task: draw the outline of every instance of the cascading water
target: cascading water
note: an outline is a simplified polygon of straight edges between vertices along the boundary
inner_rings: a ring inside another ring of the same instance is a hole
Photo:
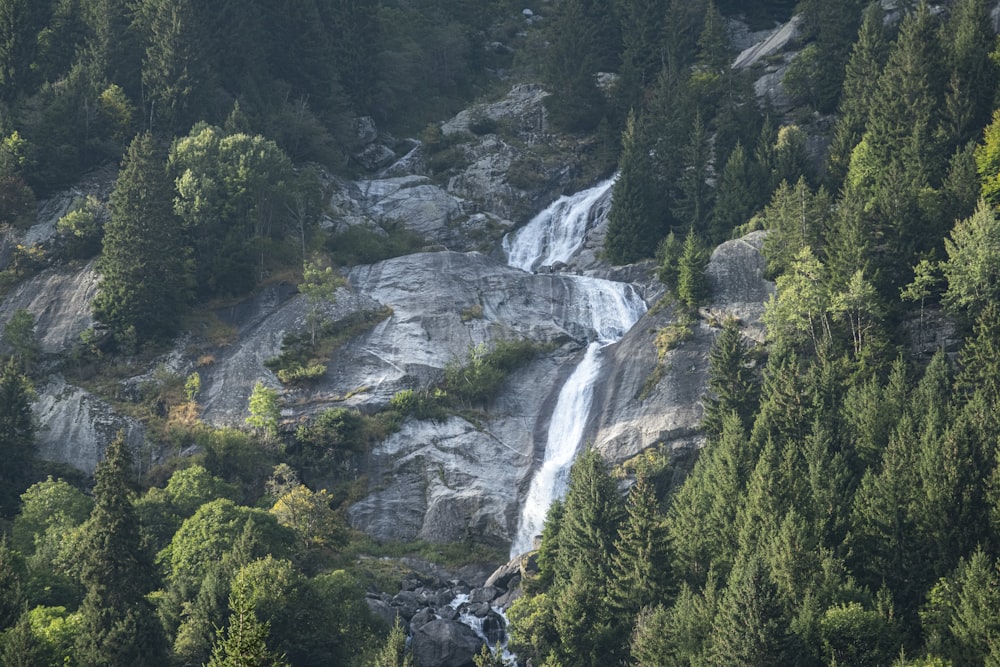
[[[575,194],[561,197],[531,220],[523,227],[504,237],[502,244],[507,257],[508,265],[528,271],[555,263],[568,261],[582,245],[587,231],[596,219],[606,214],[610,204],[610,192],[617,175],[593,187]]]
[[[595,332],[595,340],[590,343],[584,356],[561,389],[550,420],[543,462],[533,477],[523,504],[517,532],[510,551],[512,557],[531,549],[535,537],[539,534],[551,503],[566,493],[569,471],[579,449],[591,408],[594,386],[600,374],[603,348],[621,339],[646,310],[645,304],[632,285],[590,277],[565,274],[564,278],[575,281],[578,292],[586,303],[591,321],[580,323]],[[607,212],[609,201],[608,194],[614,182],[612,178],[590,189],[558,200],[517,232],[505,238],[503,243],[510,265],[527,270],[559,262],[567,262],[581,246],[590,225]]]

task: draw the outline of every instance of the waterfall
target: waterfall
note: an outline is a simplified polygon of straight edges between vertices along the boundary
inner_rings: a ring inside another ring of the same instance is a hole
[[[511,557],[530,550],[534,539],[540,532],[551,503],[566,494],[569,471],[582,442],[591,407],[595,383],[600,376],[603,348],[621,339],[646,310],[646,305],[632,285],[590,277],[565,274],[564,278],[576,282],[576,292],[584,302],[589,321],[580,323],[594,331],[596,340],[591,341],[585,354],[561,389],[550,419],[543,461],[531,481],[522,508],[516,535],[511,548]],[[530,221],[524,228],[504,238],[503,244],[510,265],[527,270],[557,262],[567,262],[582,244],[589,225],[599,217],[606,214],[609,200],[606,196],[614,182],[613,178],[587,190],[560,199]]]
[[[537,215],[523,227],[505,236],[502,243],[510,266],[530,271],[559,262],[567,262],[582,246],[586,233],[595,221],[606,214],[610,204],[610,191],[617,175],[593,187],[575,194],[561,197]]]

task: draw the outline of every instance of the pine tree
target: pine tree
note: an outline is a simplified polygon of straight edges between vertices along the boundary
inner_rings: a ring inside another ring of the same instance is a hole
[[[616,264],[628,264],[650,255],[662,233],[663,223],[654,193],[655,185],[651,178],[652,168],[648,146],[644,146],[638,121],[634,112],[629,115],[626,129],[623,135],[623,146],[619,164],[619,175],[613,187],[611,209],[609,213],[607,232],[604,243],[605,254],[610,261]]]
[[[804,178],[800,177],[794,186],[783,180],[762,213],[765,226],[770,232],[765,241],[763,251],[768,261],[768,273],[777,276],[788,270],[797,254],[807,247],[811,249],[813,254],[822,257],[824,233],[829,222],[832,205],[830,197],[822,186],[814,195]]]
[[[553,123],[571,132],[593,131],[605,113],[606,102],[596,83],[596,73],[609,64],[617,50],[617,38],[609,34],[609,28],[616,34],[615,23],[608,15],[611,5],[594,0],[568,0],[559,5],[555,14],[546,26],[550,44],[544,66],[547,82],[553,90],[545,102]]]
[[[606,582],[610,573],[610,558],[613,553],[614,543],[623,514],[622,503],[606,462],[596,450],[589,448],[573,463],[559,531],[559,546],[555,580],[558,586],[566,585],[577,570],[587,582]]]
[[[727,159],[721,175],[717,189],[716,199],[709,224],[710,235],[713,242],[720,243],[728,239],[733,230],[748,221],[757,208],[750,167],[745,151],[741,143],[737,142],[735,147]]]
[[[740,330],[739,322],[734,318],[729,318],[725,322],[709,353],[709,365],[708,394],[703,402],[704,410],[702,421],[702,429],[711,436],[721,434],[724,420],[729,413],[735,412],[743,428],[748,429],[757,406],[758,390],[755,375],[750,365],[749,348]]]
[[[83,547],[84,560],[81,566],[81,580],[87,591],[81,607],[82,629],[76,644],[76,659],[83,665],[129,664],[139,666],[164,664],[166,651],[162,629],[155,612],[145,596],[154,581],[152,561],[142,547],[138,518],[132,503],[128,481],[131,475],[131,457],[123,433],[106,447],[104,460],[99,463],[95,473],[95,506],[84,528]]]
[[[694,309],[703,304],[709,296],[709,286],[705,276],[705,272],[710,256],[693,229],[690,229],[685,239],[681,254],[678,260],[678,268],[676,295],[678,300],[690,309]]]
[[[180,235],[180,223],[173,213],[173,191],[162,160],[151,135],[147,133],[133,140],[125,157],[110,200],[111,218],[105,226],[102,254],[96,266],[102,278],[93,305],[94,317],[112,329],[119,341],[134,340],[140,343],[150,339],[168,339],[177,329],[179,316],[188,299],[185,254]]]
[[[199,115],[199,110],[209,97],[208,92],[212,87],[212,73],[208,56],[210,40],[204,33],[204,19],[192,0],[185,0],[165,2],[161,0],[144,0],[140,11],[147,30],[145,54],[142,70],[142,79],[151,96],[152,116],[157,119],[154,126],[157,131],[176,134],[186,130]]]
[[[683,228],[692,229],[701,234],[705,233],[711,209],[713,193],[708,181],[712,171],[711,154],[707,129],[698,113],[691,128],[689,140],[681,155],[682,169],[677,186],[680,193],[673,210],[676,220]]]
[[[785,616],[774,584],[761,557],[750,556],[738,564],[730,579],[712,626],[710,656],[712,664],[763,667],[789,664],[793,661],[792,644],[787,627],[788,620]]]
[[[0,516],[12,516],[17,510],[20,495],[30,484],[33,473],[35,453],[34,448],[35,424],[31,409],[35,394],[30,382],[22,373],[15,361],[11,359],[6,363],[0,376],[0,451],[5,465],[0,466]]]
[[[288,667],[289,663],[268,649],[269,623],[259,622],[253,607],[253,602],[242,582],[236,581],[229,599],[229,623],[225,633],[225,638],[220,638],[213,648],[207,667]]]
[[[947,52],[951,73],[946,110],[946,128],[952,146],[959,146],[974,138],[981,128],[988,124],[994,101],[994,94],[1000,73],[991,55],[996,45],[996,38],[987,0],[961,0],[952,7],[949,19],[942,29],[942,42]]]
[[[642,607],[664,601],[670,592],[671,582],[669,543],[667,532],[652,485],[646,477],[640,476],[631,490],[626,505],[626,516],[620,528],[611,559],[611,578],[608,583],[608,596],[619,620],[629,624]]]
[[[630,105],[639,105],[642,101],[646,90],[652,86],[662,66],[665,57],[663,47],[663,32],[667,11],[666,0],[623,0],[615,4],[620,17],[622,45],[621,60],[621,79],[619,90],[624,102]]]

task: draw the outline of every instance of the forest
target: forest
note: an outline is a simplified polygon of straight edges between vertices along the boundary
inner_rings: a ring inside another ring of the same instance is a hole
[[[96,325],[60,370],[95,387],[108,386],[134,359],[151,358],[206,309],[250,293],[275,275],[290,275],[311,304],[329,297],[342,280],[335,267],[416,251],[419,239],[336,236],[320,228],[324,174],[357,175],[357,119],[366,117],[395,134],[441,143],[437,122],[522,80],[544,84],[549,124],[586,147],[592,173],[617,174],[603,252],[606,263],[652,266],[686,327],[708,298],[703,272],[713,246],[765,229],[764,256],[777,292],[766,308],[767,344],[752,344],[735,319],[718,324],[701,428],[707,439],[693,466],[657,447],[616,468],[588,449],[573,466],[568,494],[548,514],[533,576],[508,612],[512,648],[521,664],[567,667],[616,665],[1000,665],[1000,47],[988,0],[880,3],[771,0],[559,0],[533,8],[534,22],[509,0],[0,0],[0,229],[24,230],[34,222],[39,203],[98,169],[116,170],[107,202],[82,197],[60,221],[57,244],[16,247],[0,278],[3,293],[50,265],[94,260],[102,281],[92,305]],[[445,564],[505,559],[483,544],[379,545],[347,526],[344,507],[358,494],[357,480],[339,472],[410,417],[429,420],[482,403],[536,348],[517,344],[473,351],[426,391],[401,392],[377,415],[334,407],[294,429],[280,429],[276,393],[261,384],[253,393],[245,428],[216,428],[198,421],[199,374],[157,379],[135,408],[160,443],[193,443],[197,453],[139,472],[123,435],[113,439],[92,478],[35,456],[34,383],[43,364],[31,314],[23,310],[3,324],[0,390],[0,665],[411,665],[403,637],[368,612],[365,590],[391,590],[397,574],[378,559],[412,547]],[[782,78],[788,109],[761,103],[751,70],[733,67],[732,17],[761,29],[794,15],[801,17],[797,54]],[[306,382],[342,337],[389,314],[334,326],[315,316],[272,365],[284,383]],[[503,656],[482,653],[477,667],[503,666]]]

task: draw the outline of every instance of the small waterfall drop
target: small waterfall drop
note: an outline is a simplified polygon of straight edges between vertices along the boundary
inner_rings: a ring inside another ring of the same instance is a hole
[[[531,550],[535,536],[540,534],[550,503],[566,494],[570,469],[582,442],[591,407],[595,384],[600,375],[603,348],[620,340],[645,312],[647,306],[632,285],[591,277],[565,274],[564,278],[575,282],[577,298],[585,302],[581,311],[589,314],[589,321],[580,323],[595,332],[595,339],[590,343],[584,356],[562,387],[550,419],[543,462],[532,479],[522,507],[518,527],[511,549],[511,557]],[[560,199],[530,221],[524,228],[504,238],[503,244],[510,265],[530,271],[539,266],[568,261],[582,245],[590,223],[606,213],[611,199],[607,196],[614,182],[612,178],[588,190]]]
[[[616,176],[586,190],[560,198],[538,214],[523,227],[505,236],[502,243],[510,266],[530,271],[559,262],[567,262],[582,245],[589,227],[600,217],[606,214],[610,206],[610,191],[617,177]]]

